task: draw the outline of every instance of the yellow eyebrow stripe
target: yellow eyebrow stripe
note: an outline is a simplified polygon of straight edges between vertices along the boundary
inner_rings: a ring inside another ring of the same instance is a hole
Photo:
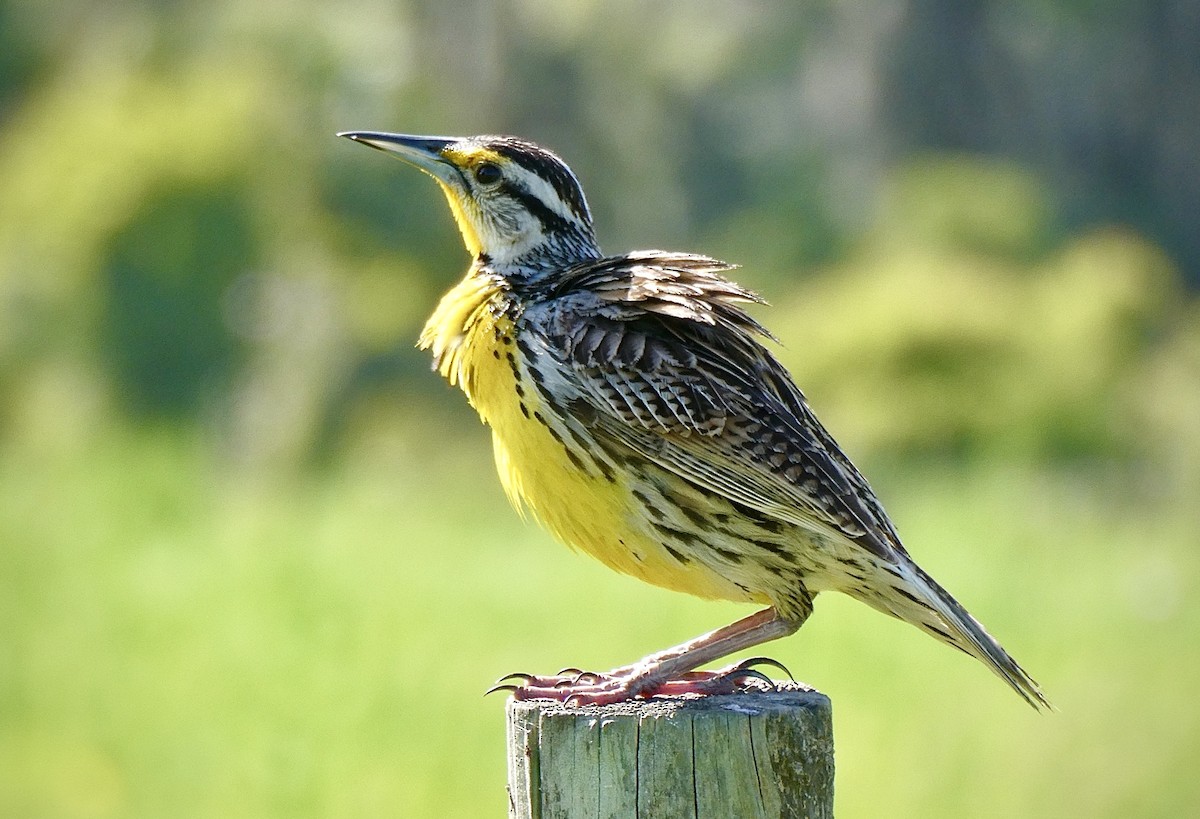
[[[469,167],[487,161],[502,165],[509,161],[493,150],[482,147],[477,147],[466,150],[447,150],[442,155],[451,160],[460,167]]]

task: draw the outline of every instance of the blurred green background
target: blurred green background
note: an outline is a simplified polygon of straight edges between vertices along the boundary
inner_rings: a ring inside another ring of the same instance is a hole
[[[768,651],[834,698],[838,816],[1180,816],[1200,810],[1200,300],[1200,13],[1185,0],[729,2],[312,2],[0,1],[0,815],[7,817],[496,817],[504,813],[503,700],[479,694],[503,672],[612,667],[750,612],[646,587],[566,551],[509,511],[492,473],[487,433],[411,344],[439,295],[467,263],[439,191],[417,172],[332,136],[336,130],[363,128],[421,133],[513,132],[555,147],[583,178],[607,250],[663,246],[741,262],[738,276],[774,303],[760,313],[819,414],[874,482],[916,558],[976,613],[1041,682],[1061,713],[1037,716],[983,668],[907,627],[838,596],[822,597],[808,626]]]

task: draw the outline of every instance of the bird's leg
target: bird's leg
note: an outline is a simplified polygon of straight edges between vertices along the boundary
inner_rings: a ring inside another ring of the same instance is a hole
[[[792,634],[799,628],[801,622],[781,618],[773,608],[768,608],[728,625],[676,646],[647,656],[636,663],[608,672],[615,676],[624,676],[653,669],[661,680],[673,679],[700,666],[741,650]]]
[[[516,699],[546,698],[582,704],[606,704],[654,694],[713,693],[733,687],[739,677],[762,677],[744,664],[716,672],[695,672],[697,668],[741,650],[792,634],[805,620],[783,617],[773,608],[768,608],[729,625],[669,649],[650,655],[635,663],[604,674],[579,673],[567,676],[545,677],[513,675],[525,681],[522,685],[497,687],[510,690]]]

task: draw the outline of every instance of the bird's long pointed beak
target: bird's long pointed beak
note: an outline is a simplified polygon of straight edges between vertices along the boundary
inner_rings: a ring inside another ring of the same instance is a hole
[[[460,140],[452,137],[405,135],[381,132],[363,131],[345,131],[337,135],[382,151],[393,153],[401,159],[433,176],[440,181],[450,184],[458,175],[458,171],[454,164],[442,154],[448,146]]]

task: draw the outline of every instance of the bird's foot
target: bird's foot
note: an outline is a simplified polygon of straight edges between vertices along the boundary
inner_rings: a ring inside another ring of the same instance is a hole
[[[573,668],[564,669],[556,675],[542,676],[518,673],[501,678],[487,693],[506,690],[517,700],[548,699],[571,705],[606,705],[634,699],[658,696],[702,696],[750,691],[762,692],[776,690],[775,682],[754,666],[767,665],[775,667],[792,676],[782,664],[769,658],[755,657],[717,671],[691,671],[669,679],[662,679],[655,664],[637,664],[604,673],[588,672]]]

